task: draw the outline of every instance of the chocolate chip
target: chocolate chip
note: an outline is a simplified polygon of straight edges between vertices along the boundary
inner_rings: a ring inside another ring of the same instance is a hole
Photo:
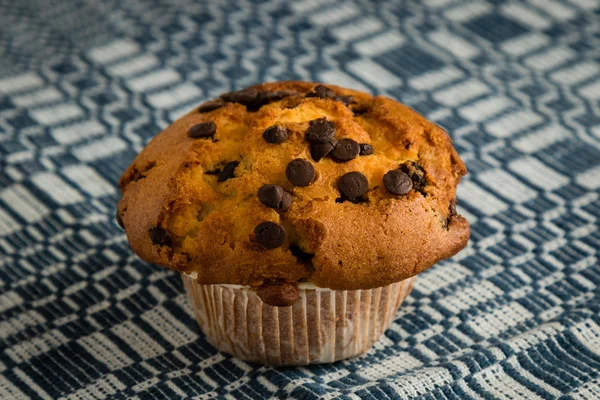
[[[255,100],[251,102],[246,105],[247,111],[258,111],[262,106],[270,103],[279,101],[287,97],[293,96],[298,94],[297,92],[288,90],[281,90],[283,91],[265,92],[259,92]]]
[[[219,182],[223,182],[227,180],[235,177],[235,170],[238,165],[239,165],[239,161],[232,161],[224,165],[223,169],[219,172],[217,181]]]
[[[159,226],[155,226],[157,227],[152,227],[149,231],[151,242],[157,245],[168,245],[171,243],[171,239],[167,231],[163,228]]]
[[[360,153],[359,153],[361,156],[366,155],[370,155],[374,154],[374,150],[372,146],[369,144],[365,143],[361,143],[360,146]]]
[[[320,119],[313,120],[309,122],[309,127],[306,133],[306,140],[311,143],[324,143],[330,141],[334,137],[336,130],[335,125],[331,122],[326,120],[326,118],[318,118]]]
[[[254,112],[258,111],[261,107],[267,103],[264,99],[263,97],[258,97],[256,101],[251,103],[246,104],[246,110],[249,112]]]
[[[265,92],[263,96],[266,103],[269,103],[279,101],[285,98],[298,95],[298,92],[290,90],[280,90],[282,91]]]
[[[360,151],[360,147],[358,143],[353,140],[348,138],[344,138],[339,140],[331,153],[331,155],[336,161],[345,162],[353,159],[358,156]]]
[[[299,297],[299,291],[296,284],[288,283],[279,283],[275,284],[271,283],[267,283],[256,289],[257,296],[265,303],[274,307],[288,307],[293,305]]]
[[[346,105],[346,106],[350,104],[355,103],[354,97],[351,95],[345,96],[341,95],[336,97],[336,100],[340,101]]]
[[[239,103],[244,105],[248,105],[256,101],[259,96],[259,92],[253,88],[247,88],[240,90],[226,93],[220,96],[221,99],[227,102],[234,102]]]
[[[334,148],[337,142],[334,138],[329,141],[324,143],[310,143],[310,151],[312,159],[317,162],[324,157],[330,153]]]
[[[342,203],[346,201],[350,201],[354,204],[368,203],[369,202],[368,197],[364,195],[354,198],[349,198],[343,195],[338,198],[334,199],[336,203]]]
[[[415,162],[411,161],[401,165],[400,170],[408,175],[412,181],[414,190],[426,196],[425,188],[427,184],[426,173],[422,166]]]
[[[226,163],[221,163],[215,166],[213,169],[205,171],[204,173],[210,175],[218,175],[217,181],[222,182],[235,177],[234,173],[236,168],[239,164],[239,160]]]
[[[191,127],[188,132],[188,137],[196,139],[213,137],[216,132],[217,127],[214,121],[207,121],[198,124]]]
[[[333,90],[322,85],[317,85],[319,86],[314,87],[312,91],[308,92],[305,96],[306,97],[330,98],[332,98],[336,97],[336,93]]]
[[[263,247],[267,249],[273,249],[279,247],[284,243],[286,236],[285,231],[283,227],[275,223],[266,221],[261,223],[255,227],[254,232],[256,237],[256,241]]]
[[[218,100],[212,100],[201,104],[198,108],[198,112],[200,113],[204,113],[209,112],[215,110],[224,106],[224,105],[223,101],[216,99]]]
[[[383,182],[388,191],[394,194],[403,195],[409,192],[413,188],[413,184],[409,176],[405,173],[399,170],[391,170],[385,174],[383,178]]]
[[[362,105],[351,106],[351,110],[355,116],[358,116],[366,114],[370,112],[370,108],[368,106]]]
[[[226,93],[220,96],[221,99],[226,102],[234,102],[242,104],[246,106],[247,111],[251,111],[254,112],[259,110],[263,105],[281,100],[287,97],[298,95],[298,92],[290,90],[285,90],[269,92],[260,92],[252,87],[232,92]]]
[[[115,214],[116,220],[119,226],[123,229],[125,229],[124,224],[120,215],[117,209],[116,212],[116,216]]]
[[[301,159],[295,159],[288,164],[286,168],[286,176],[290,183],[296,186],[302,186],[300,187],[308,186],[314,180],[315,176],[315,172],[314,168],[311,163],[305,160]]]
[[[331,89],[327,87],[322,85],[318,85],[311,91],[304,96],[306,97],[328,98],[343,102],[346,105],[350,104],[355,102],[354,97],[350,95],[349,96],[339,95],[339,96]]]
[[[265,205],[272,208],[277,209],[281,211],[287,211],[291,205],[292,201],[292,196],[281,187],[282,186],[276,185],[268,184],[262,186],[259,188],[258,195],[260,201]]]
[[[300,248],[300,246],[290,244],[289,249],[293,256],[296,258],[298,262],[302,264],[306,264],[310,262],[314,257],[314,254],[307,253]]]
[[[289,192],[284,191],[282,199],[278,209],[283,212],[287,211],[291,206],[292,202],[292,196]]]
[[[273,125],[265,130],[263,134],[263,138],[264,138],[266,142],[274,144],[279,144],[287,140],[289,136],[288,129],[285,127],[277,125]]]
[[[221,173],[221,168],[218,167],[214,168],[215,169],[205,171],[204,173],[210,175],[219,175],[220,171]]]
[[[265,205],[272,208],[278,208],[282,200],[284,191],[282,187],[278,185],[267,184],[260,187],[258,193],[258,197],[261,202]]]
[[[368,180],[362,173],[354,171],[347,173],[341,177],[338,181],[337,186],[340,191],[342,195],[350,199],[357,198],[365,194],[368,190]]]

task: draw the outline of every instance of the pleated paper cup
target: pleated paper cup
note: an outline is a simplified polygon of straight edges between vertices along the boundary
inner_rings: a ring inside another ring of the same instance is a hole
[[[300,283],[299,288],[299,298],[291,307],[275,307],[265,304],[250,287],[235,285],[205,285],[197,283],[194,276],[182,274],[183,281],[199,324],[207,339],[214,347],[243,360],[275,366],[293,366],[332,362],[360,355],[370,348],[390,325],[399,306],[411,291],[416,277],[386,286],[368,290],[348,290],[342,291],[319,288],[309,283]]]

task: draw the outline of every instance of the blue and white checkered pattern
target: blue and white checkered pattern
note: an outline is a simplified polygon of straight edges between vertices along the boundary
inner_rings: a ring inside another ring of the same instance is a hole
[[[393,1],[278,0],[184,1],[0,0],[0,398],[178,398],[183,397],[244,399],[262,397],[314,398],[531,399],[600,399],[600,68],[600,2],[596,0],[447,0]],[[449,130],[470,171],[459,190],[459,211],[471,221],[472,239],[467,250],[421,275],[414,290],[383,339],[366,356],[330,365],[278,370],[246,363],[217,352],[206,342],[188,308],[178,274],[140,262],[128,248],[125,236],[113,220],[119,175],[150,138],[192,106],[219,93],[261,81],[288,79],[318,80],[396,97]]]

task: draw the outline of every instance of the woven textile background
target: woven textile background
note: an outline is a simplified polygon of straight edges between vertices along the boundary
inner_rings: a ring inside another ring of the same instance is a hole
[[[389,1],[290,1],[46,0],[0,1],[0,398],[178,398],[182,397],[246,399],[260,397],[316,398],[529,399],[599,399],[600,393],[600,2],[596,0],[465,1],[461,0]],[[135,258],[113,217],[118,194],[116,180],[135,155],[155,134],[193,106],[220,93],[262,81],[291,79],[317,80],[388,95],[406,103],[447,129],[470,171],[459,189],[459,211],[471,221],[472,239],[466,250],[422,274],[392,327],[366,356],[330,365],[275,370],[246,363],[217,352],[205,340],[189,310],[178,275]]]

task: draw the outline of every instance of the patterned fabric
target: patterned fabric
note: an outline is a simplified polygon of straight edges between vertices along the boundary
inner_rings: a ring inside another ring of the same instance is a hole
[[[596,0],[428,0],[418,1],[252,0],[221,1],[111,0],[16,1],[0,0],[0,398],[179,398],[183,397],[244,399],[264,397],[299,398],[546,399],[600,399],[600,126],[600,3]],[[449,130],[470,171],[459,191],[460,211],[472,223],[472,240],[463,253],[424,272],[386,334],[367,355],[337,364],[280,370],[248,364],[217,352],[206,342],[190,312],[178,274],[142,262],[133,255],[113,217],[119,194],[115,184],[121,172],[151,137],[197,103],[226,91],[266,80],[318,80],[396,97]]]

